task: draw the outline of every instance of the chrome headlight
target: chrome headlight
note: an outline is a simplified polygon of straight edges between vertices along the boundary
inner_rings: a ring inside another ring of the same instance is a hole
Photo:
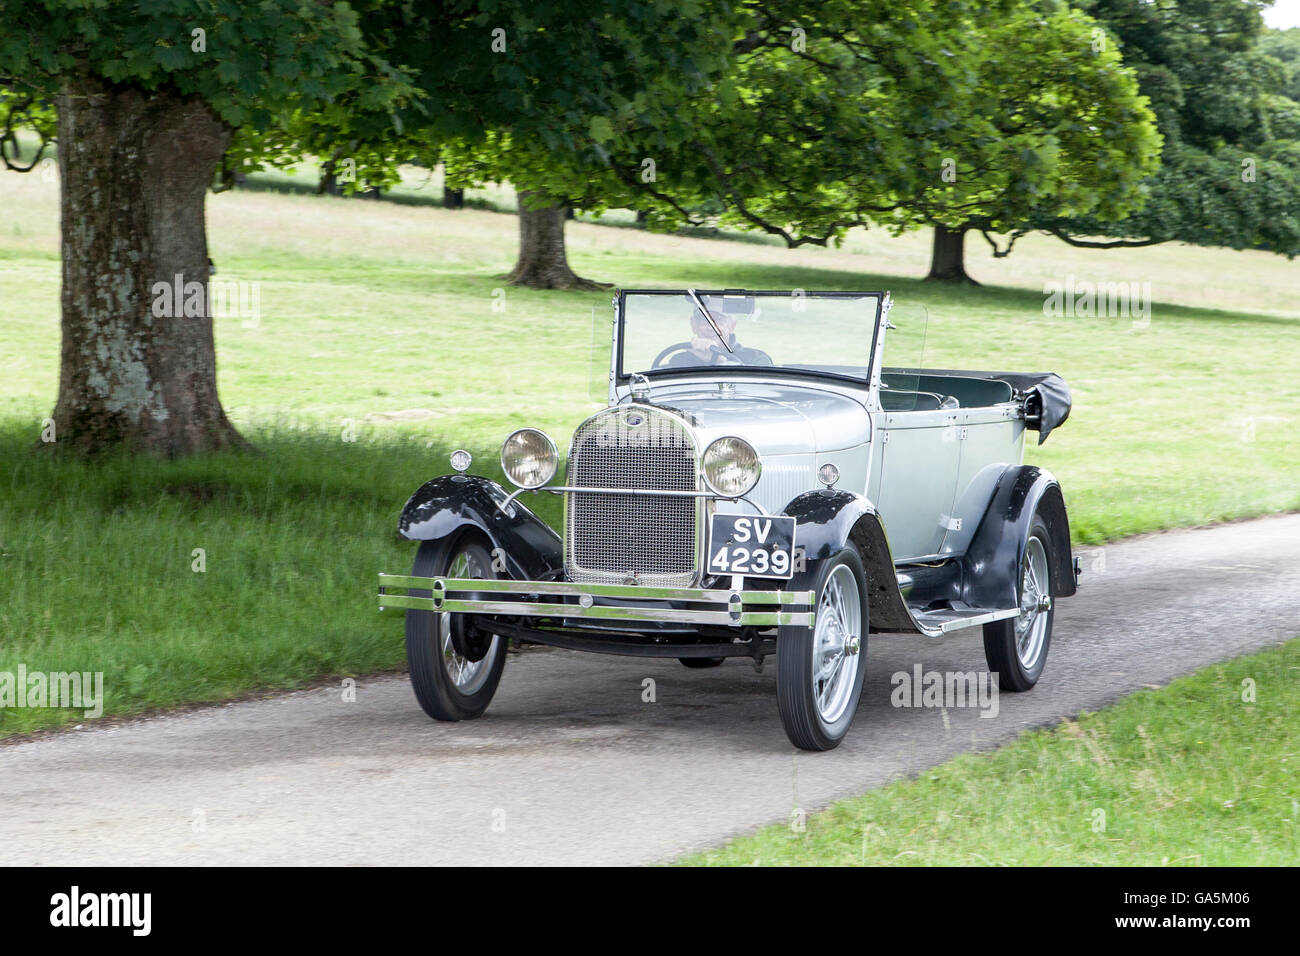
[[[715,440],[707,448],[703,457],[703,469],[706,482],[715,493],[725,497],[739,497],[748,493],[758,481],[761,474],[761,461],[758,454],[749,443],[739,437],[727,436]]]
[[[555,444],[543,431],[531,428],[523,428],[512,433],[503,444],[501,454],[501,463],[504,473],[513,484],[524,489],[536,489],[549,482],[557,470],[558,456]]]

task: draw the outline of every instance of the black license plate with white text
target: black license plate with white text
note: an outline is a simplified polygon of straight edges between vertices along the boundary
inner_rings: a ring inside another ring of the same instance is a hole
[[[792,517],[725,514],[714,514],[711,519],[706,573],[712,575],[738,575],[785,579],[793,576],[796,519]]]

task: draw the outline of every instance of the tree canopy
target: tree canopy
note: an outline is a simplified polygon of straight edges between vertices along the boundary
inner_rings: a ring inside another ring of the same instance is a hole
[[[876,225],[899,232],[927,224],[961,230],[1008,231],[1031,216],[1117,218],[1137,207],[1143,199],[1142,179],[1155,170],[1160,141],[1150,112],[1113,45],[1095,42],[1101,30],[1085,14],[1052,5],[925,0],[901,2],[777,0],[743,5],[747,16],[733,43],[735,62],[728,75],[685,108],[691,133],[679,143],[664,142],[654,129],[628,129],[633,146],[614,155],[612,168],[619,181],[653,204],[659,226],[701,219],[698,210],[721,211],[720,221],[775,234],[791,245],[837,243],[852,226]],[[644,182],[645,158],[657,163],[654,181]]]
[[[1126,217],[1108,220],[1091,214],[1026,219],[1025,228],[1040,227],[1075,245],[1104,247],[1146,245],[1175,240],[1204,245],[1264,249],[1292,256],[1300,251],[1300,114],[1285,93],[1296,76],[1285,66],[1296,46],[1284,39],[1265,42],[1261,0],[1077,0],[1077,6],[1103,23],[1149,100],[1164,141],[1161,166],[1143,182],[1146,204]]]

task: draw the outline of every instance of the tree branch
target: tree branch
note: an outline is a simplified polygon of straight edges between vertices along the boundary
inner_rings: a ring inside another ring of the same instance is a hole
[[[1048,227],[1045,231],[1070,245],[1081,248],[1107,249],[1112,248],[1132,248],[1156,245],[1171,240],[1158,238],[1150,238],[1142,240],[1115,240],[1100,242],[1073,238],[1058,227]]]
[[[4,128],[0,136],[0,159],[9,170],[21,173],[30,172],[39,162],[50,142],[44,132],[36,124],[32,124],[41,138],[40,144],[30,163],[25,166],[15,164],[20,154],[15,129],[15,116],[21,117],[34,104],[34,98],[29,96],[22,100],[10,104],[5,119]]]

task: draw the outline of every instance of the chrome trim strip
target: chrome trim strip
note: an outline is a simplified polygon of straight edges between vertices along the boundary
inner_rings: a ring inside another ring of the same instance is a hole
[[[709,489],[695,491],[586,487],[560,485],[556,486],[542,486],[530,489],[519,488],[497,505],[503,511],[525,491],[558,493],[575,492],[652,497],[684,497],[707,498],[731,502],[743,501],[752,505],[763,515],[769,514],[759,504],[748,497],[748,492],[744,495],[732,497],[723,496]]]
[[[1019,612],[1018,607],[1013,609],[999,610],[976,616],[946,621],[940,625],[941,632],[946,634],[953,631],[994,622],[1016,616]]]
[[[382,574],[378,575],[380,608],[409,608],[442,612],[708,624],[744,626],[814,625],[815,594],[811,591],[750,591],[727,589],[667,588],[634,585],[580,584],[569,582],[534,582],[493,579],[448,579]],[[590,604],[593,597],[610,597],[637,600],[669,600],[713,606],[703,608],[631,607]],[[746,605],[772,606],[803,605],[811,608],[807,611],[745,610]],[[521,600],[488,600],[453,596],[488,592]],[[539,600],[544,596],[577,595],[581,603],[560,603]],[[432,596],[425,597],[390,593],[389,588],[429,590]]]
[[[416,588],[452,592],[493,592],[510,593],[526,596],[545,594],[587,595],[605,597],[621,597],[633,599],[667,599],[698,603],[729,603],[737,599],[742,603],[765,604],[813,604],[814,591],[772,591],[657,587],[641,585],[587,584],[568,582],[520,581],[509,579],[456,579],[441,577],[424,577],[379,573],[380,587]]]

